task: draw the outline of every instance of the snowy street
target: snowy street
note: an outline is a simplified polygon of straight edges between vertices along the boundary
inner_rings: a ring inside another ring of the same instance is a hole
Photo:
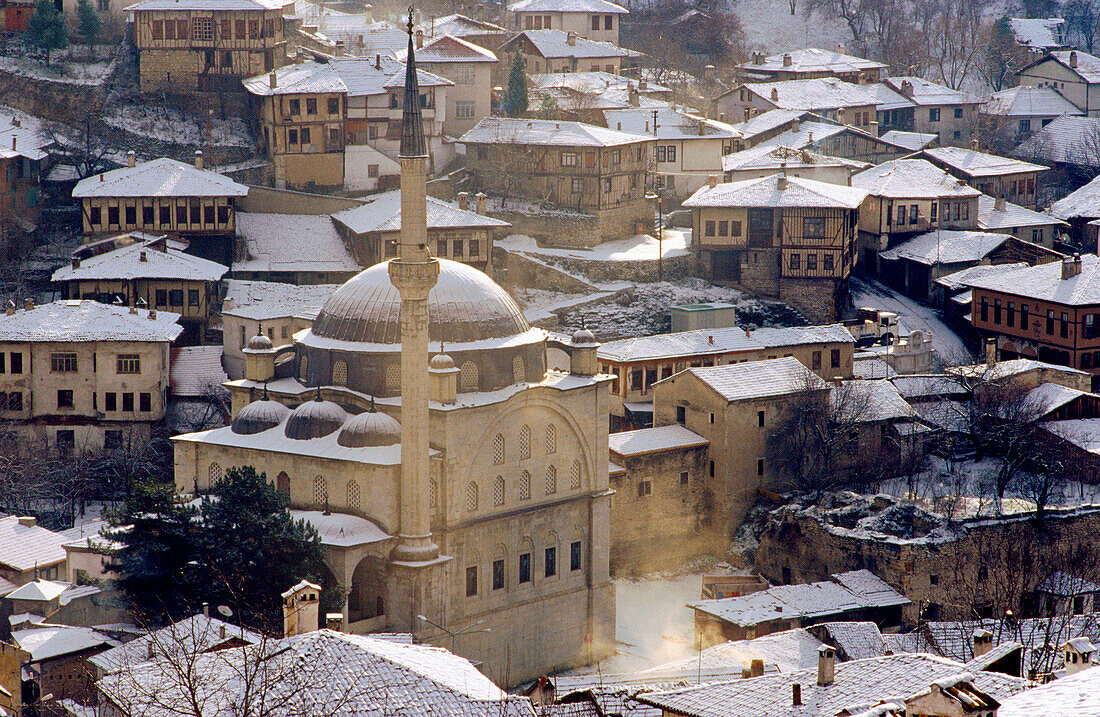
[[[959,336],[942,322],[932,307],[922,304],[899,293],[881,283],[858,278],[853,276],[851,280],[852,299],[856,307],[868,307],[892,311],[898,314],[900,327],[907,332],[918,329],[931,332],[933,345],[942,360],[948,363],[970,362],[971,354]]]

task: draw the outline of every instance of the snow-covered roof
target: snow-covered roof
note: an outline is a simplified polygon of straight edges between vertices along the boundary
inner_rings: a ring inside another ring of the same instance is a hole
[[[248,194],[248,187],[218,173],[168,158],[159,158],[133,166],[110,170],[84,179],[77,183],[71,195],[75,198],[106,197],[242,197]]]
[[[47,154],[44,150],[55,142],[49,135],[28,127],[11,124],[0,128],[0,158],[24,157],[34,161],[39,161],[46,158]]]
[[[953,366],[946,369],[947,373],[965,377],[980,378],[986,381],[991,381],[1004,379],[1033,371],[1047,370],[1081,376],[1086,376],[1090,373],[1071,367],[1038,361],[1034,359],[1020,358],[999,361],[991,366],[983,363],[965,366]]]
[[[1043,383],[1028,392],[1025,401],[1041,416],[1045,416],[1069,404],[1083,396],[1097,396],[1079,390],[1053,383]]]
[[[1020,144],[1012,152],[1013,156],[1045,162],[1058,163],[1094,167],[1100,166],[1100,157],[1095,149],[1090,149],[1094,142],[1094,138],[1100,131],[1100,117],[1067,116],[1056,118]]]
[[[967,287],[970,279],[988,274],[993,274],[1018,269],[1029,265],[1024,262],[1017,262],[1009,264],[989,265],[979,264],[948,274],[937,279],[935,283],[942,286],[949,291],[958,291]]]
[[[896,148],[900,154],[908,148],[892,144],[881,138],[857,128],[847,125],[833,123],[813,121],[801,121],[797,130],[789,129],[776,136],[763,140],[761,144],[782,145],[797,148],[811,147],[820,144],[825,140],[841,134],[848,134],[869,142]]]
[[[21,649],[31,653],[31,662],[40,662],[106,646],[119,645],[118,641],[97,630],[87,627],[40,624],[32,628],[13,631],[10,639]]]
[[[1057,225],[1066,226],[1065,222],[1049,214],[1040,213],[1006,201],[1001,209],[997,209],[995,198],[983,194],[979,198],[978,221],[978,228],[986,231],[1009,230],[1027,227],[1035,227]]]
[[[683,207],[719,207],[816,208],[857,209],[867,196],[867,192],[862,189],[797,177],[787,177],[778,174],[765,177],[721,183],[713,187],[705,185],[682,203]],[[785,181],[786,187],[781,188],[780,184]]]
[[[534,145],[574,147],[605,147],[653,141],[654,137],[617,131],[583,123],[519,118],[486,117],[461,137],[458,142],[470,143]]]
[[[1041,165],[964,148],[949,146],[924,149],[921,154],[971,177],[988,177],[1027,172],[1046,172],[1048,168]]]
[[[828,389],[828,384],[807,369],[794,357],[777,358],[711,367],[689,368],[689,372],[727,401],[735,401],[793,394],[808,390],[821,391]]]
[[[349,96],[355,97],[385,94],[390,88],[404,85],[405,64],[387,55],[375,58],[346,58],[329,60],[325,62],[309,61],[283,66],[273,71],[276,77],[276,87],[271,87],[269,72],[242,80],[244,88],[252,94],[259,96],[312,93],[345,93]],[[418,68],[417,73],[419,88],[454,85],[452,81]]]
[[[774,72],[803,73],[820,72],[849,73],[870,70],[886,69],[888,65],[835,51],[813,48],[805,48],[785,53],[774,54],[763,58],[763,63],[748,62],[738,66],[743,70],[753,72]]]
[[[504,717],[534,717],[530,700],[505,693],[465,659],[437,647],[319,629],[299,635],[201,655],[189,661],[188,668],[202,677],[186,685],[198,685],[198,700],[208,708],[203,715],[227,714],[235,706],[251,704],[247,691],[256,689],[251,680],[242,679],[246,665],[270,664],[274,677],[263,688],[266,713],[278,717],[315,712],[317,705],[325,705],[325,712],[335,717],[388,713],[397,703],[409,714],[451,717],[483,717],[488,714]],[[111,702],[128,706],[128,713],[154,717],[176,715],[195,696],[187,693],[168,661],[153,661],[104,678],[97,685]]]
[[[246,242],[247,258],[234,262],[233,271],[250,272],[358,272],[361,268],[348,248],[337,233],[329,216],[239,212],[236,216],[237,233]]]
[[[1100,304],[1100,259],[1095,255],[1081,255],[1081,273],[1062,279],[1062,262],[1058,261],[973,277],[965,283],[972,288],[985,289],[1065,305],[1091,305]]]
[[[1052,88],[1022,85],[992,94],[981,107],[981,114],[1010,118],[1021,117],[1058,117],[1064,115],[1081,115],[1084,113]]]
[[[688,356],[700,356],[745,351],[755,351],[763,349],[764,345],[750,337],[747,330],[736,327],[703,329],[622,339],[602,344],[597,351],[599,359],[622,362],[648,361]]]
[[[112,674],[167,655],[177,658],[184,655],[190,656],[241,643],[260,643],[264,638],[259,634],[201,613],[184,619],[93,656],[87,660],[105,674]]]
[[[1044,422],[1041,426],[1055,435],[1089,453],[1100,455],[1100,419],[1092,418],[1088,419],[1074,419]]]
[[[493,63],[498,61],[496,54],[487,49],[460,38],[448,35],[439,35],[415,50],[416,62],[430,64],[480,62]],[[404,61],[407,55],[407,48],[397,54],[397,59]]]
[[[52,277],[53,282],[109,280],[166,279],[185,281],[217,282],[226,274],[228,267],[155,242],[136,243],[79,260],[79,266],[63,266],[55,271]]]
[[[804,149],[797,149],[779,144],[761,144],[754,147],[722,156],[722,170],[728,172],[747,170],[765,170],[770,169],[779,171],[784,167],[789,170],[801,168],[842,167],[854,170],[862,170],[872,166],[868,163],[822,154]]]
[[[887,647],[880,630],[874,622],[866,621],[840,621],[814,624],[813,629],[816,634],[825,634],[824,641],[836,647],[849,660],[858,660],[887,655]],[[811,665],[805,667],[816,667],[816,661]]]
[[[823,343],[849,343],[854,344],[855,340],[852,335],[843,324],[836,323],[823,325],[792,327],[761,327],[751,331],[751,338],[768,348]]]
[[[625,14],[629,12],[625,7],[605,0],[520,0],[507,6],[511,12],[557,12],[602,13]]]
[[[346,227],[354,234],[364,234],[372,232],[396,232],[401,230],[401,192],[397,189],[367,197],[364,205],[343,211],[332,215],[334,221]],[[509,223],[474,211],[461,209],[455,204],[428,196],[427,201],[427,229],[487,227],[510,227]]]
[[[0,341],[15,342],[72,342],[77,343],[105,341],[152,342],[170,342],[175,340],[184,328],[177,323],[180,314],[160,311],[150,318],[150,311],[100,303],[92,300],[61,300],[0,316]]]
[[[362,517],[344,513],[334,513],[315,510],[303,510],[293,509],[289,511],[295,520],[304,520],[316,529],[323,545],[338,547],[355,547],[389,540],[394,537],[387,533],[375,523]]]
[[[816,668],[819,657],[818,649],[824,644],[805,629],[799,628],[770,634],[752,639],[725,642],[706,648],[699,654],[646,669],[636,674],[646,678],[666,675],[671,679],[682,678],[695,679],[699,671],[705,672],[704,677],[725,672],[738,676],[743,668],[750,667],[753,660],[763,660],[766,672],[789,672],[794,670]]]
[[[805,113],[800,110],[774,109],[759,114],[745,121],[731,124],[743,137],[750,138],[767,131],[773,130],[801,118]]]
[[[212,387],[220,387],[228,378],[222,367],[222,346],[186,346],[188,347],[173,347],[170,365],[169,380],[171,394],[175,397],[205,397],[209,395]]]
[[[877,106],[878,98],[860,86],[834,78],[809,79],[772,82],[746,83],[743,87],[779,108],[808,111],[827,110],[850,107],[869,106]]]
[[[592,58],[625,57],[629,52],[609,42],[589,40],[583,37],[573,37],[573,44],[569,42],[570,34],[561,30],[545,29],[543,30],[526,30],[503,46],[502,50],[515,44],[525,37],[534,47],[538,54],[545,58]]]
[[[888,161],[852,176],[852,186],[860,188],[875,196],[890,198],[977,197],[980,192],[924,159],[897,159]]]
[[[886,78],[884,82],[917,106],[927,106],[973,104],[979,104],[979,100],[967,93],[914,76],[894,76]],[[911,86],[913,92],[909,93],[902,90],[905,85]]]
[[[1045,717],[1091,717],[1100,714],[1100,667],[1092,667],[1074,674],[1059,678],[1046,684],[1002,700],[997,712],[998,717],[1034,717],[1039,714]]]
[[[490,22],[473,18],[460,14],[453,14],[436,18],[432,21],[430,29],[437,35],[449,35],[455,37],[462,37],[487,34],[502,35],[510,33],[507,29]]]
[[[1038,49],[1047,49],[1065,47],[1065,20],[1061,18],[1009,18],[1010,25],[1016,40],[1019,44]]]
[[[1053,203],[1049,209],[1051,215],[1057,219],[1068,220],[1083,218],[1092,219],[1100,217],[1100,176],[1079,188],[1065,197]]]
[[[315,316],[325,302],[339,286],[335,284],[297,285],[276,282],[236,280],[231,279],[226,281],[227,288],[225,301],[233,300],[233,308],[223,308],[223,314],[258,321],[296,316],[306,313]]]
[[[1085,593],[1100,593],[1100,585],[1080,577],[1060,571],[1056,571],[1043,580],[1036,588],[1037,591],[1064,597],[1076,596]],[[1079,640],[1089,641],[1087,637],[1082,636],[1069,640],[1070,645]]]
[[[965,667],[956,661],[925,654],[898,654],[836,663],[832,683],[819,687],[816,667],[754,678],[682,687],[666,691],[641,693],[636,697],[641,702],[661,707],[665,712],[690,717],[756,717],[833,716],[848,708],[874,706],[886,700],[926,692],[933,682],[958,675]],[[974,687],[1001,701],[1030,687],[1032,683],[1024,679],[991,672],[978,672],[972,676]],[[791,697],[794,684],[801,686],[801,705],[793,705]]]
[[[881,252],[879,256],[880,260],[892,261],[903,259],[926,265],[950,264],[968,262],[979,262],[1007,241],[1013,238],[1012,235],[963,230],[933,230],[918,235],[891,249]]]
[[[881,139],[887,142],[915,151],[920,150],[928,146],[934,142],[938,141],[938,135],[933,133],[926,133],[910,132],[898,130],[890,130],[881,134]]]
[[[10,600],[40,601],[47,602],[58,597],[70,587],[69,584],[46,580],[37,580],[27,583],[7,595]]]
[[[332,64],[313,61],[306,61],[301,63],[285,65],[267,73],[244,79],[242,83],[246,90],[252,94],[265,96],[291,94],[344,93],[348,89]],[[275,87],[271,86],[270,78],[273,74],[276,79]]]
[[[916,103],[912,100],[890,86],[882,82],[860,85],[866,91],[877,98],[877,111],[889,111],[914,107]]]
[[[834,404],[839,412],[848,414],[850,420],[857,423],[888,421],[902,419],[914,419],[919,416],[890,381],[884,377],[875,379],[861,379],[844,382],[831,388],[831,396]]]
[[[1079,50],[1055,50],[1047,54],[1042,58],[1034,62],[1030,65],[1020,70],[1017,74],[1021,74],[1035,66],[1048,61],[1056,61],[1071,72],[1076,74],[1085,82],[1089,84],[1100,83],[1100,58]],[[1076,64],[1071,60],[1071,55],[1075,56]]]
[[[294,4],[294,0],[145,0],[124,8],[127,12],[138,11],[247,11],[252,10],[256,11],[277,10]]]
[[[534,74],[529,76],[531,88],[539,89],[560,88],[573,90],[586,94],[598,94],[613,90],[625,90],[632,87],[641,95],[654,94],[663,94],[671,91],[668,87],[652,82],[646,82],[644,87],[639,79],[600,71],[587,71],[585,72],[563,72]]]
[[[731,125],[667,106],[652,109],[643,107],[607,110],[603,113],[607,126],[618,130],[640,135],[652,133],[651,129],[655,111],[657,126],[655,137],[664,140],[680,140],[730,138],[738,138],[742,135]]]
[[[709,440],[678,424],[661,426],[609,434],[609,450],[620,457],[635,456],[653,453],[699,447],[709,445]]]

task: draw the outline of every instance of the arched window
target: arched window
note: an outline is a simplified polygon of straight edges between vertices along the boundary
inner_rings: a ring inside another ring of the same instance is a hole
[[[299,364],[299,378],[304,384],[308,379],[308,356],[304,354],[301,354]]]
[[[468,360],[461,365],[460,372],[460,378],[461,390],[465,392],[470,391],[476,391],[479,387],[479,374],[477,365]]]
[[[279,493],[280,493],[289,500],[290,496],[290,479],[287,473],[285,471],[279,473],[276,479],[276,486]]]
[[[525,364],[521,356],[515,356],[512,363],[513,379],[515,383],[526,382],[526,373]]]
[[[501,434],[497,434],[494,438],[493,445],[493,461],[494,465],[502,465],[505,460],[505,445],[504,438]]]
[[[209,466],[208,471],[209,487],[213,487],[224,475],[221,466],[216,462],[212,462]]]
[[[389,364],[385,370],[385,388],[391,390],[395,390],[400,388],[401,378],[401,370],[399,364]]]
[[[545,493],[548,495],[552,495],[557,492],[556,467],[552,465],[547,467],[545,474]]]
[[[522,425],[519,434],[519,445],[518,450],[520,459],[525,459],[530,458],[530,428],[526,425]]]
[[[502,476],[497,476],[494,482],[494,506],[503,506],[505,502],[505,482]]]
[[[332,366],[332,374],[331,381],[333,385],[340,386],[347,386],[347,374],[348,370],[347,363],[343,360],[337,359]]]
[[[317,475],[314,480],[314,503],[317,505],[323,505],[327,501],[328,493],[326,480],[324,477]]]
[[[556,428],[552,423],[546,426],[545,437],[545,446],[547,454],[554,454],[556,451]]]
[[[531,498],[531,477],[528,471],[524,470],[521,475],[519,489],[519,499],[523,500],[527,500]]]
[[[355,510],[359,510],[360,506],[360,488],[358,482],[354,480],[349,480],[346,487],[347,493],[347,505],[349,509]]]
[[[436,480],[432,478],[429,485],[429,506],[434,509],[438,507],[438,484]]]
[[[581,488],[581,465],[579,460],[574,460],[570,469],[570,488],[575,490]]]
[[[467,485],[466,496],[466,507],[468,512],[475,512],[478,510],[479,494],[478,487],[476,482],[471,482]]]

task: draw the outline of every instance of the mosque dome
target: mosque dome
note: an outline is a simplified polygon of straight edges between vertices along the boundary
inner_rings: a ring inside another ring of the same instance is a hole
[[[265,398],[265,399],[252,402],[242,408],[232,422],[231,429],[233,433],[248,435],[255,434],[278,426],[290,411],[286,406],[278,402]]]
[[[573,333],[571,340],[571,344],[575,346],[592,346],[597,344],[594,334],[590,330],[583,328]]]
[[[304,440],[326,436],[339,429],[348,418],[347,412],[340,406],[333,402],[323,400],[319,394],[314,400],[305,402],[293,410],[286,422],[284,432],[287,437],[293,439]]]
[[[258,333],[249,340],[246,345],[246,349],[253,350],[267,350],[273,348],[273,344],[270,338],[262,333]]]
[[[437,370],[445,370],[454,369],[455,365],[453,359],[448,355],[444,353],[439,353],[434,355],[433,355],[429,361],[429,368]]]
[[[528,331],[530,327],[520,309],[507,292],[484,273],[466,264],[439,258],[440,274],[428,297],[429,337],[432,343],[459,344],[514,336]],[[400,294],[390,281],[387,262],[383,262],[364,270],[335,291],[325,304],[313,324],[311,336],[350,342],[400,345]]]
[[[400,443],[401,437],[401,427],[397,420],[387,414],[376,411],[372,404],[371,409],[352,417],[344,425],[337,438],[338,445],[349,447],[391,446]]]

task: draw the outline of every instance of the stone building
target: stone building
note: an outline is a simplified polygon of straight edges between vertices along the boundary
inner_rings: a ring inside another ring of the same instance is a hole
[[[64,300],[36,307],[29,299],[24,309],[9,307],[0,320],[0,398],[0,412],[10,432],[20,439],[37,440],[64,454],[121,447],[132,441],[147,440],[153,425],[164,418],[169,378],[169,348],[183,330],[175,313],[104,304],[88,300]]]
[[[533,73],[582,72],[606,72],[610,74],[618,74],[626,57],[631,53],[609,42],[588,40],[574,32],[544,29],[524,31],[504,43],[500,49],[501,55],[509,58],[505,65],[510,66],[511,58],[517,54],[524,59],[527,71]],[[504,72],[504,64],[499,71]]]
[[[207,487],[233,465],[253,465],[289,497],[294,514],[317,526],[335,582],[348,592],[343,616],[350,632],[407,631],[423,641],[453,644],[432,622],[454,633],[481,622],[489,629],[455,639],[456,651],[479,659],[508,685],[560,668],[592,662],[611,652],[614,638],[614,592],[608,569],[609,507],[606,413],[608,378],[597,374],[596,343],[587,332],[573,337],[570,372],[547,371],[546,334],[529,326],[513,300],[487,276],[468,265],[429,256],[426,218],[427,147],[421,130],[414,53],[410,34],[401,147],[401,232],[397,258],[371,267],[344,284],[325,303],[310,330],[295,335],[293,344],[276,349],[266,336],[255,336],[246,347],[246,379],[231,382],[232,426],[176,437],[176,483],[180,490]],[[530,640],[531,626],[538,624],[540,639]]]
[[[809,320],[824,323],[836,320],[849,303],[848,280],[856,258],[856,231],[860,205],[868,195],[861,189],[777,174],[768,177],[720,184],[712,180],[682,204],[692,209],[693,249],[699,253],[704,275],[711,280],[739,285],[755,295],[776,298],[790,304]]]
[[[142,0],[126,8],[133,18],[133,39],[138,52],[140,87],[142,92],[164,92],[200,98],[213,107],[221,107],[223,111],[243,104],[242,79],[279,68],[288,62],[291,35],[290,17],[293,7],[292,0],[234,0],[228,3],[211,4],[200,0]]]
[[[185,253],[169,245],[165,237],[148,239],[141,235],[127,235],[84,246],[73,253],[71,265],[57,269],[51,280],[61,287],[62,298],[93,300],[108,304],[141,305],[160,311],[170,311],[179,315],[179,321],[184,329],[178,343],[182,345],[198,345],[206,342],[206,330],[211,328],[211,317],[216,314],[220,298],[219,284],[229,267]]]
[[[165,157],[136,165],[134,153],[129,152],[127,167],[100,173],[77,182],[72,195],[81,202],[82,229],[89,243],[95,237],[138,231],[191,241],[192,252],[226,265],[231,261],[232,236],[236,228],[236,201],[248,195],[249,188],[215,172],[203,169],[202,152],[196,152],[194,167]]]
[[[592,246],[603,241],[631,236],[651,229],[654,209],[646,197],[647,175],[654,138],[579,123],[490,117],[483,120],[459,140],[467,147],[467,164],[473,178],[473,187],[492,194],[544,203],[594,219],[591,231],[574,235],[560,234],[552,238],[552,244]]]
[[[625,7],[605,0],[572,0],[565,2],[554,0],[520,0],[509,5],[508,9],[512,16],[512,28],[517,32],[528,30],[555,30],[572,33],[589,40],[606,42],[619,45],[620,23],[628,11]]]

